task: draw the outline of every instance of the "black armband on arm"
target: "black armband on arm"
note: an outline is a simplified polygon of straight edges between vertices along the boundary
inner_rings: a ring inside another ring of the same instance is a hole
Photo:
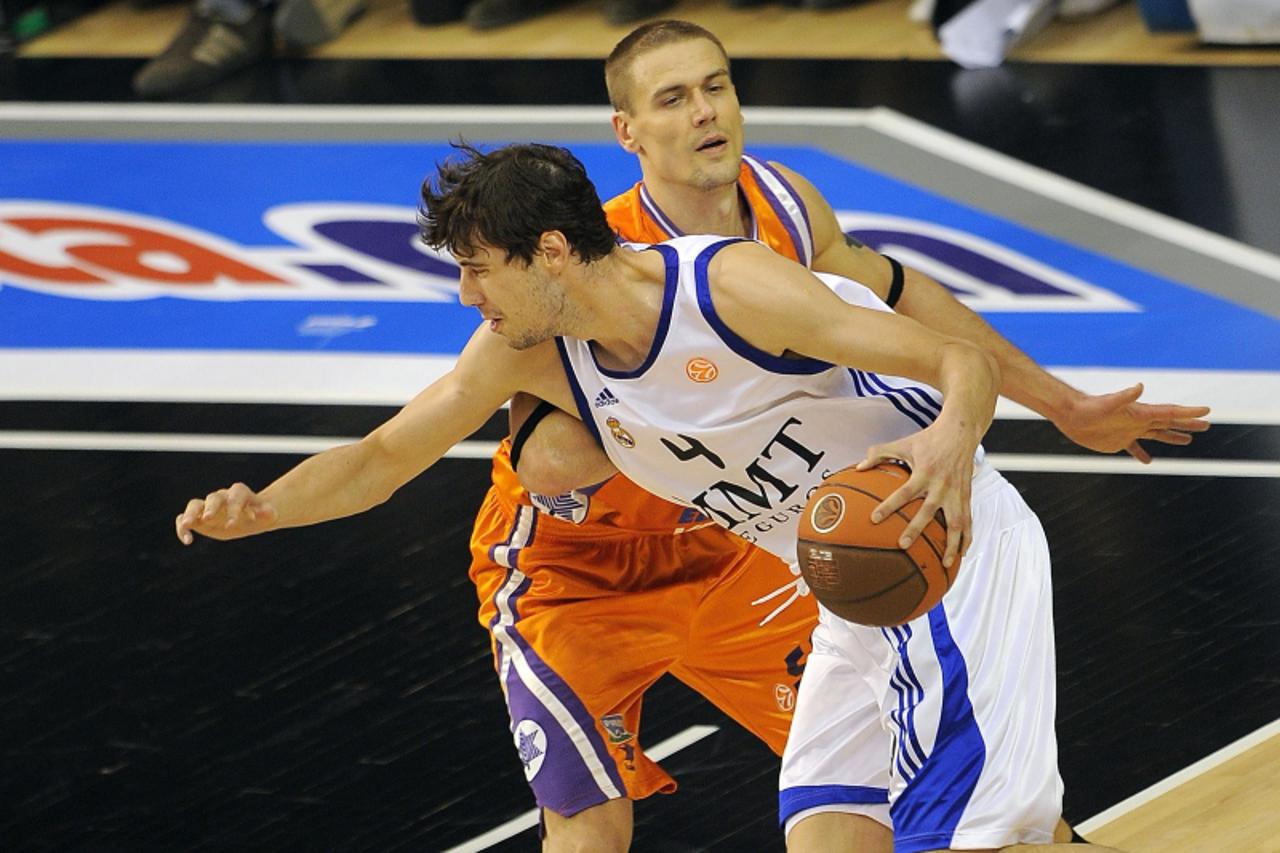
[[[892,308],[895,307],[901,296],[904,286],[904,271],[902,265],[895,259],[884,254],[885,259],[890,263],[892,270],[892,279],[890,288],[886,300],[887,305]]]
[[[556,410],[555,406],[545,401],[540,401],[528,417],[521,425],[513,437],[510,456],[513,470],[517,470],[519,459],[524,445],[542,419]]]

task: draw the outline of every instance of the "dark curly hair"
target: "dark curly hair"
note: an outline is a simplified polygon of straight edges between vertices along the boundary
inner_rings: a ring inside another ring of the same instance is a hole
[[[479,241],[499,249],[528,265],[532,260],[543,232],[562,231],[574,253],[586,264],[604,257],[616,246],[615,236],[607,221],[597,193],[580,161],[565,148],[539,144],[516,144],[484,152],[462,141],[452,145],[463,156],[438,163],[434,179],[430,176],[422,183],[419,222],[422,239],[433,248],[445,248],[462,258],[474,254]]]

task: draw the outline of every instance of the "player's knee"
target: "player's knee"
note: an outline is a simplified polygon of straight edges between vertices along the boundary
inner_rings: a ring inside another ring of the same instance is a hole
[[[547,495],[559,495],[606,480],[617,471],[582,423],[567,415],[557,412],[544,418],[523,443],[516,470],[522,485],[531,492]]]
[[[892,853],[893,846],[892,830],[866,815],[838,812],[819,812],[802,818],[787,832],[786,845],[788,853]]]
[[[544,828],[543,853],[626,853],[631,843],[633,823],[632,802],[628,799],[614,799],[565,817],[548,810],[543,810],[543,822]]]

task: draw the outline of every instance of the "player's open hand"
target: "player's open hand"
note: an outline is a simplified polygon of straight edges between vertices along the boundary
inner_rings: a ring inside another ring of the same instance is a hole
[[[180,541],[187,545],[193,544],[195,533],[214,539],[228,540],[265,532],[273,527],[277,514],[273,506],[241,482],[214,492],[202,499],[191,499],[183,513],[176,517],[176,532]]]
[[[966,552],[972,539],[972,521],[970,501],[973,472],[973,448],[964,443],[958,450],[956,443],[936,431],[936,425],[900,440],[869,448],[865,459],[856,466],[860,470],[866,470],[881,462],[896,460],[905,463],[911,471],[908,480],[872,511],[872,522],[878,522],[917,498],[923,498],[923,505],[916,511],[899,540],[899,546],[905,549],[917,538],[937,512],[941,511],[947,530],[947,541],[942,564],[950,568]]]
[[[1194,434],[1208,430],[1211,424],[1202,418],[1210,412],[1209,407],[1139,403],[1144,386],[1140,383],[1126,389],[1103,395],[1082,395],[1053,422],[1064,435],[1080,446],[1103,453],[1125,451],[1141,462],[1150,463],[1152,458],[1139,441],[1147,440],[1176,445],[1185,445],[1191,442]]]

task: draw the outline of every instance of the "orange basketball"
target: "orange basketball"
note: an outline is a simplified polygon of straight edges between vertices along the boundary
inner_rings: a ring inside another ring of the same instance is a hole
[[[819,603],[846,620],[868,626],[893,626],[908,622],[934,607],[953,583],[961,565],[958,560],[948,569],[942,563],[946,542],[946,529],[939,512],[906,551],[896,543],[924,500],[916,499],[876,525],[869,520],[872,510],[909,478],[909,470],[902,464],[882,463],[864,472],[850,467],[832,474],[811,496],[801,517],[798,535],[798,558],[802,574]]]

